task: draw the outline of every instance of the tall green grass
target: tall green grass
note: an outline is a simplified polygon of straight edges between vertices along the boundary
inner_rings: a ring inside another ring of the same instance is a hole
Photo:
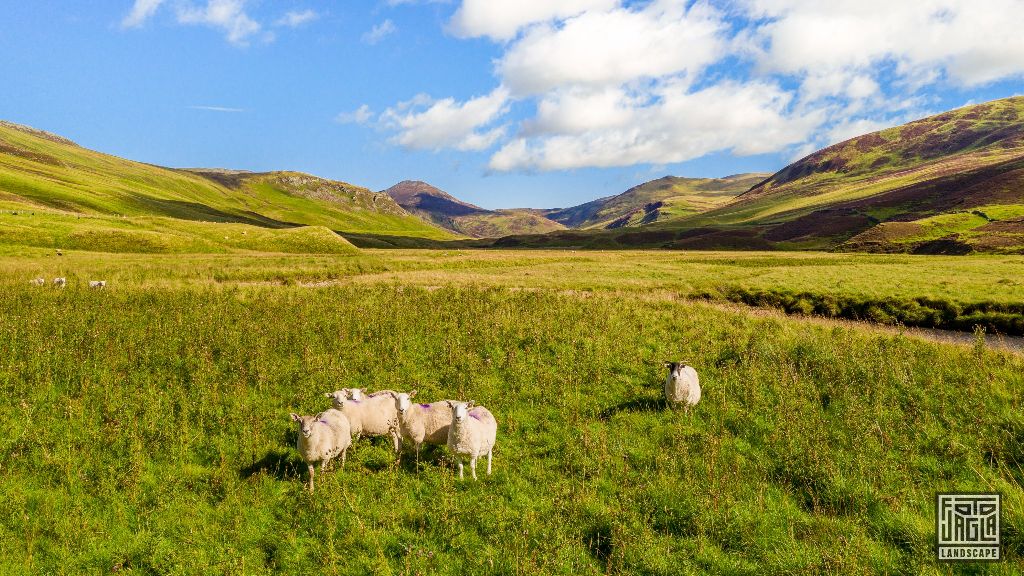
[[[760,319],[692,303],[466,287],[427,289],[385,284],[326,288],[156,288],[113,286],[108,292],[40,290],[13,284],[0,291],[0,568],[4,574],[163,573],[508,574],[937,574],[950,572],[932,561],[934,492],[941,490],[998,490],[1004,494],[1003,527],[1006,564],[972,571],[1024,571],[1023,362],[1016,356],[787,320]],[[384,444],[358,443],[345,470],[324,475],[313,495],[304,492],[288,411],[314,412],[325,407],[319,392],[343,386],[420,390],[422,399],[471,398],[491,408],[500,422],[494,474],[477,483],[457,481],[442,451],[428,451],[418,473],[408,458],[397,468]],[[691,417],[664,409],[659,400],[662,358],[686,359],[700,371],[705,397]]]

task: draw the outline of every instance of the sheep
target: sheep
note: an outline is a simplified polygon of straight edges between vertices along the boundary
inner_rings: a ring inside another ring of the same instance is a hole
[[[684,362],[673,362],[667,361],[663,364],[669,371],[664,386],[665,397],[667,404],[671,407],[682,404],[686,413],[701,400],[701,390],[697,373],[695,369]]]
[[[482,406],[476,406],[474,401],[464,402],[446,401],[452,414],[452,422],[449,428],[447,443],[449,449],[455,454],[459,472],[459,480],[463,479],[463,456],[469,456],[472,477],[475,481],[477,477],[475,471],[477,458],[486,454],[487,458],[487,475],[491,474],[492,453],[496,438],[497,423],[491,412]]]
[[[314,492],[314,464],[320,461],[322,473],[327,469],[331,460],[336,456],[341,455],[342,468],[344,468],[347,450],[351,443],[351,435],[349,422],[343,412],[335,409],[330,409],[322,413],[312,416],[301,416],[295,413],[290,414],[291,420],[298,423],[299,433],[297,444],[297,449],[308,468],[309,482],[309,492]]]
[[[44,278],[36,278],[29,281],[29,284],[33,286],[45,286],[46,282]]]
[[[417,395],[417,389],[407,393],[401,393],[391,392],[398,414],[399,428],[402,440],[410,440],[415,448],[417,463],[421,448],[424,443],[435,445],[446,445],[448,441],[449,428],[452,422],[452,413],[445,401],[423,404],[412,403],[411,399]]]
[[[66,278],[62,277],[56,277],[58,278],[54,278],[52,283],[54,287],[60,288],[64,288],[66,285]]]
[[[391,436],[393,448],[397,455],[401,449],[401,440],[400,436],[397,410],[391,395],[392,391],[380,391],[366,396],[365,389],[352,388],[339,390],[329,393],[324,393],[324,397],[331,398],[335,409],[341,410],[350,421],[353,438],[384,436]]]
[[[93,289],[102,289],[106,287],[106,281],[102,280],[94,280],[89,282],[89,287]]]

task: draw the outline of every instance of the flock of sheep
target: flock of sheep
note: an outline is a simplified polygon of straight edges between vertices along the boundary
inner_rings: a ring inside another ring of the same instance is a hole
[[[365,437],[390,437],[395,454],[400,454],[404,443],[413,445],[418,463],[421,448],[425,444],[445,446],[455,455],[460,479],[463,479],[464,459],[468,457],[473,480],[477,479],[476,464],[478,458],[487,456],[487,475],[491,474],[492,455],[496,441],[497,421],[488,409],[473,402],[446,400],[429,403],[413,403],[417,390],[406,393],[384,390],[368,394],[365,389],[347,388],[323,394],[332,401],[332,408],[315,415],[301,415],[291,412],[290,417],[298,426],[297,448],[308,469],[310,493],[314,490],[315,464],[319,463],[322,472],[328,469],[332,460],[339,457],[343,468],[347,452],[354,439]],[[701,389],[695,368],[682,362],[664,362],[669,372],[664,385],[665,400],[670,407],[682,406],[687,412],[701,400]]]
[[[405,440],[413,445],[418,460],[422,444],[445,445],[456,456],[460,479],[463,479],[463,459],[468,458],[473,479],[477,479],[476,464],[478,458],[487,456],[487,474],[491,473],[492,455],[496,440],[497,422],[488,409],[473,402],[446,400],[426,404],[412,403],[418,391],[403,393],[387,390],[367,394],[365,389],[348,388],[325,394],[332,402],[332,408],[315,415],[290,414],[290,419],[297,423],[299,431],[297,449],[308,467],[310,492],[314,490],[314,465],[320,462],[321,472],[328,469],[332,460],[340,456],[343,468],[348,449],[355,438],[381,436],[390,437],[396,454],[401,452]]]
[[[93,280],[88,282],[89,287],[95,289],[102,289],[106,287],[106,281],[102,280]],[[58,277],[53,279],[52,284],[54,287],[61,288],[65,288],[67,284],[67,279],[63,277]],[[42,287],[47,284],[45,278],[39,277],[40,278],[35,278],[29,281],[29,285]]]

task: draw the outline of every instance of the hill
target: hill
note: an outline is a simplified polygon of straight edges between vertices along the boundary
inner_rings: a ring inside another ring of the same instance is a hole
[[[565,231],[546,236],[504,238],[495,244],[508,246],[649,247],[705,249],[802,249],[959,254],[973,252],[1024,253],[1024,97],[1015,97],[958,109],[838,143],[797,161],[722,206],[700,213],[661,219],[635,230]]]
[[[384,191],[388,195],[406,210],[421,217],[430,222],[463,235],[479,238],[487,238],[518,234],[544,233],[565,228],[564,226],[545,217],[541,211],[526,209],[513,209],[489,210],[461,201],[444,191],[422,181],[403,181]]]
[[[704,212],[723,205],[765,179],[769,174],[741,174],[719,179],[699,178],[687,178],[668,176],[644,183],[615,196],[602,198],[574,207],[546,212],[546,216],[571,228],[591,229],[610,229],[640,226],[672,218]]]
[[[451,238],[451,234],[427,224],[404,211],[390,197],[356,186],[296,172],[251,173],[242,171],[195,169],[171,169],[127,160],[89,150],[53,134],[7,122],[0,122],[0,207],[4,224],[0,231],[0,244],[9,244],[89,250],[140,252],[211,252],[242,250],[335,252],[354,249],[339,234],[385,234],[398,237]]]

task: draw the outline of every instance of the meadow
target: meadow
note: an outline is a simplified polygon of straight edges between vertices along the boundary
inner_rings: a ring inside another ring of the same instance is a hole
[[[1024,571],[1024,358],[984,347],[937,344],[867,326],[829,326],[796,317],[761,316],[689,298],[722,285],[866,296],[1020,302],[1024,258],[957,258],[830,254],[616,253],[481,251],[362,251],[348,255],[220,254],[190,256],[82,253],[5,247],[0,264],[0,572],[7,574],[133,573],[528,574],[895,574],[1018,573]],[[345,469],[318,477],[317,493],[308,495],[288,413],[324,410],[323,391],[352,386],[419,390],[421,399],[469,398],[489,407],[500,421],[494,474],[476,483],[457,481],[442,450],[427,451],[419,472],[408,456],[397,466],[383,443],[358,443]],[[1005,563],[955,567],[933,561],[934,493],[943,490],[1002,492]],[[659,399],[663,359],[684,359],[699,369],[705,397],[691,416],[666,410]],[[61,275],[72,280],[66,290],[28,287],[27,278]],[[83,288],[93,277],[109,280],[106,292]]]

